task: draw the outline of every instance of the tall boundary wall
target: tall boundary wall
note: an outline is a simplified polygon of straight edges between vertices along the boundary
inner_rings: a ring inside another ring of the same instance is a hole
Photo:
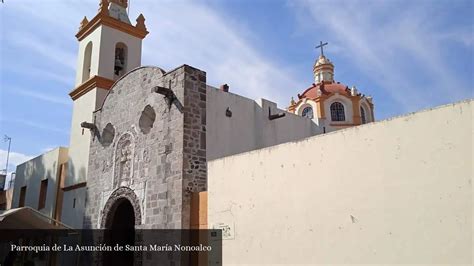
[[[472,178],[473,172],[473,101],[469,100],[386,120],[346,129],[297,141],[214,160],[208,163],[208,227],[224,229],[223,258],[225,265],[272,264],[351,265],[395,265],[399,264],[422,265],[472,265],[474,251],[472,242],[473,222]]]

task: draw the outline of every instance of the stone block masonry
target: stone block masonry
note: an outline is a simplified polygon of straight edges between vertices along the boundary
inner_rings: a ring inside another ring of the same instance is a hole
[[[128,200],[133,207],[136,228],[183,229],[190,227],[190,206],[192,193],[206,190],[207,179],[206,156],[206,72],[184,65],[166,73],[157,67],[147,67],[137,68],[116,82],[105,99],[101,108],[94,113],[94,120],[97,130],[91,142],[90,151],[89,168],[87,176],[87,201],[83,228],[109,228],[114,222],[114,211],[124,200]],[[152,91],[155,86],[170,88],[176,97],[175,102],[170,105],[163,95]]]

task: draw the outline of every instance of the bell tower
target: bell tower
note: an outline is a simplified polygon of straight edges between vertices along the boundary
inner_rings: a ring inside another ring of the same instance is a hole
[[[90,79],[96,76],[114,81],[129,71],[141,65],[141,51],[142,41],[148,33],[145,24],[145,18],[140,14],[136,20],[135,27],[131,24],[127,12],[128,0],[101,0],[97,15],[90,22],[85,16],[82,21],[78,32],[76,36],[79,42],[78,65],[76,79],[76,88]]]
[[[89,21],[85,16],[80,24],[79,30],[76,35],[79,45],[75,87],[69,94],[73,101],[73,110],[70,137],[68,169],[64,185],[64,204],[79,192],[75,190],[85,186],[89,155],[89,148],[92,135],[89,130],[81,127],[82,122],[94,123],[92,114],[101,104],[108,91],[117,80],[131,70],[141,65],[141,53],[142,41],[148,33],[145,24],[145,17],[141,13],[136,20],[136,24],[132,26],[127,12],[128,0],[100,0],[98,13]],[[62,210],[66,210],[70,207],[66,206]],[[82,222],[77,225],[82,226]]]

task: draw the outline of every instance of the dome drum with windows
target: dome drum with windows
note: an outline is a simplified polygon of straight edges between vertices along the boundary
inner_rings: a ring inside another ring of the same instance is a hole
[[[358,91],[355,86],[350,87],[334,80],[334,65],[323,53],[322,48],[323,44],[317,47],[321,49],[321,54],[316,61],[313,68],[314,78],[314,83],[301,94],[298,94],[298,100],[291,99],[290,105],[287,109],[288,111],[311,119],[319,125],[324,127],[327,132],[352,126],[363,124],[374,121],[374,105],[371,97],[363,94]]]

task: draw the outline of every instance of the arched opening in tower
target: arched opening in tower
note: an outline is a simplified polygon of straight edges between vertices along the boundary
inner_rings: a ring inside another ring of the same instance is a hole
[[[83,60],[84,60],[83,64],[82,75],[82,82],[84,82],[88,80],[90,78],[91,74],[91,68],[92,54],[92,50],[93,46],[92,42],[89,42],[86,47],[85,49],[84,56]]]
[[[123,43],[117,43],[115,48],[114,67],[114,74],[115,78],[121,77],[126,72],[127,58],[127,46]]]

